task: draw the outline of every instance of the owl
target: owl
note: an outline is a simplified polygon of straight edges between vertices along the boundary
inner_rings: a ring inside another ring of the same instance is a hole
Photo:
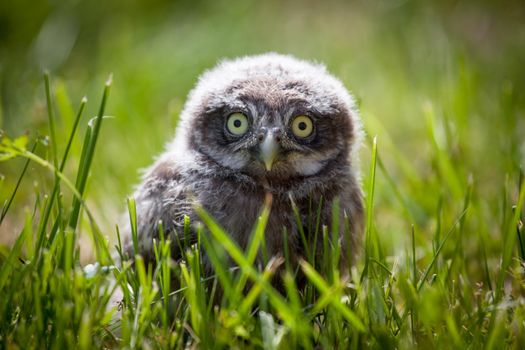
[[[311,236],[312,220],[320,220],[321,225],[331,226],[333,202],[337,200],[339,204],[340,231],[339,240],[334,243],[356,248],[363,229],[363,201],[359,181],[357,150],[360,144],[362,132],[361,123],[352,97],[340,81],[326,71],[324,66],[285,55],[270,53],[224,61],[202,75],[189,95],[181,113],[176,135],[152,166],[145,171],[143,178],[134,195],[136,202],[139,252],[147,262],[155,262],[153,240],[159,237],[158,224],[162,222],[163,231],[174,240],[182,237],[185,215],[194,223],[199,223],[196,206],[204,208],[229,234],[240,247],[246,248],[266,197],[271,196],[272,203],[265,234],[265,240],[268,256],[282,256],[285,243],[292,265],[305,257],[305,247],[300,235],[301,230]],[[342,260],[351,262],[358,249],[342,249]],[[129,256],[133,257],[133,247],[128,229],[125,250]],[[183,256],[178,244],[172,244],[172,258],[177,259]],[[211,273],[211,264],[204,255],[203,265]],[[311,247],[310,251],[321,252],[320,247]]]

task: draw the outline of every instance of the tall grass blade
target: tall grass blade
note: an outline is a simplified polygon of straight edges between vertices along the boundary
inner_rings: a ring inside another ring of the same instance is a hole
[[[370,167],[370,173],[368,187],[366,205],[367,203],[366,217],[365,240],[365,265],[362,272],[361,277],[361,281],[363,281],[364,277],[368,275],[369,259],[378,255],[376,249],[374,249],[374,240],[372,236],[373,228],[372,229],[374,195],[375,187],[376,168],[377,160],[377,136],[374,136],[372,143],[372,157]]]
[[[84,97],[81,101],[79,109],[76,116],[72,130],[70,134],[66,148],[63,155],[61,163],[60,162],[59,172],[63,172],[76,131],[84,109],[87,102],[87,99]],[[39,233],[40,237],[44,237],[44,231],[46,230],[48,221],[52,210],[55,198],[58,194],[60,190],[60,177],[56,176],[55,179],[54,187],[43,218],[40,224],[40,229]],[[54,239],[57,231],[57,227],[54,227],[49,237],[48,242],[52,242]],[[57,226],[58,218],[54,225]],[[59,205],[59,211],[62,211],[60,207]]]
[[[86,185],[91,165],[93,160],[95,149],[104,117],[104,113],[112,82],[112,76],[110,76],[106,82],[98,114],[94,123],[93,130],[86,139],[87,143],[84,143],[83,154],[80,161],[79,170],[77,176],[76,187],[82,198]],[[76,230],[80,211],[81,199],[75,198],[73,202],[73,209],[70,217],[69,226],[74,230]]]
[[[356,314],[345,305],[341,302],[339,293],[334,293],[333,289],[328,285],[314,268],[305,261],[303,259],[300,264],[303,271],[308,278],[316,287],[333,307],[354,327],[361,332],[365,332],[365,327],[363,323]]]
[[[501,262],[501,267],[498,278],[497,282],[496,291],[496,300],[500,300],[502,296],[503,292],[503,286],[506,274],[511,262],[513,252],[516,239],[515,230],[518,225],[525,199],[525,183],[523,183],[520,188],[518,198],[515,207],[514,213],[510,222],[509,228],[505,235],[503,243],[503,252]]]
[[[58,154],[56,142],[57,142],[56,136],[55,125],[55,118],[54,111],[52,105],[52,101],[51,94],[49,73],[45,71],[44,76],[44,82],[46,97],[48,117],[49,126],[51,139],[51,145],[53,164],[55,168],[58,168]]]
[[[232,258],[254,283],[261,285],[264,291],[268,296],[269,300],[277,312],[285,322],[293,327],[297,321],[295,315],[281,295],[265,280],[261,274],[257,272],[237,245],[215,221],[202,207],[195,208],[199,216],[215,239],[219,241],[224,248]]]
[[[30,162],[30,159],[28,158],[25,163],[21,173],[17,180],[15,187],[6,203],[2,208],[0,219],[0,225],[1,225],[13,201],[13,200],[17,193],[23,178],[24,178]],[[35,142],[32,147],[31,149],[31,153],[32,153],[36,150],[37,142]]]
[[[430,272],[436,262],[439,255],[445,244],[453,233],[454,233],[456,229],[460,223],[462,219],[466,214],[469,208],[463,210],[443,239],[439,245],[430,263],[423,274],[421,278],[417,287],[418,293],[422,288],[424,284],[427,279]]]

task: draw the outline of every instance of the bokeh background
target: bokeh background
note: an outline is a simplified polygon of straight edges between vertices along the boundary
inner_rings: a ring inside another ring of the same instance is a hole
[[[229,1],[221,0],[199,1],[130,0],[126,1],[60,1],[2,0],[0,6],[0,127],[11,137],[27,134],[33,137],[49,134],[42,74],[45,68],[51,73],[58,124],[58,148],[64,149],[81,98],[86,95],[89,100],[66,175],[73,178],[87,121],[96,114],[106,78],[112,72],[114,81],[106,112],[111,118],[104,121],[87,193],[88,202],[105,234],[113,240],[115,223],[125,208],[125,200],[139,179],[139,169],[147,166],[173,135],[185,98],[200,74],[223,58],[274,51],[324,63],[356,96],[367,134],[378,137],[379,153],[385,169],[378,173],[375,203],[375,226],[388,253],[394,255],[405,249],[411,226],[415,225],[419,240],[430,239],[436,225],[436,211],[441,207],[447,213],[458,213],[469,181],[474,184],[477,210],[487,219],[483,224],[472,223],[472,230],[483,230],[485,239],[495,241],[488,249],[499,249],[500,220],[507,210],[507,196],[516,195],[519,167],[524,165],[525,111],[525,7],[524,1],[413,1],[409,0],[327,1]],[[7,218],[0,228],[0,241],[11,243],[23,225],[24,217],[52,178],[52,174],[32,164]],[[23,165],[23,159],[0,163],[0,172],[4,177],[0,192],[2,202],[10,194]],[[361,151],[363,182],[367,183],[371,150],[369,138]],[[44,157],[48,150],[40,144],[36,152]],[[473,248],[472,257],[480,253]]]

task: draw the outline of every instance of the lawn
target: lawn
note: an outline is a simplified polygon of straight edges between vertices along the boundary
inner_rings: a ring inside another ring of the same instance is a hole
[[[525,179],[525,6],[519,1],[495,2],[341,1],[179,1],[77,2],[65,3],[20,1],[0,2],[0,199],[3,205],[0,218],[0,348],[260,348],[269,349],[352,348],[521,348],[525,342]],[[321,262],[308,259],[282,276],[283,290],[275,290],[270,281],[280,259],[270,259],[265,267],[252,264],[257,251],[264,246],[265,219],[270,207],[262,211],[248,250],[241,251],[204,211],[200,214],[204,224],[199,245],[187,247],[185,262],[175,264],[169,257],[169,239],[157,242],[157,268],[147,267],[139,257],[135,263],[114,264],[111,254],[119,251],[118,225],[128,212],[133,220],[133,201],[128,199],[140,177],[140,169],[148,166],[174,134],[184,100],[201,73],[223,58],[272,51],[323,62],[357,98],[366,136],[360,153],[362,185],[366,196],[366,236],[349,277],[338,271],[338,248],[328,231],[318,230],[327,251]],[[204,251],[213,260],[216,276],[202,276],[199,262]],[[120,310],[107,306],[115,289],[124,293]],[[299,289],[294,278],[297,268],[307,277],[307,285]],[[181,289],[171,290],[169,280],[179,279]],[[225,257],[231,257],[236,267],[226,268]],[[220,289],[222,298],[213,298]]]

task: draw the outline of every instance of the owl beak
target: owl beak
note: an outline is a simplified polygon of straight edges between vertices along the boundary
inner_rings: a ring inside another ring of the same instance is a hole
[[[272,133],[268,133],[264,138],[264,139],[260,146],[261,157],[265,165],[266,170],[269,171],[271,170],[275,159],[278,153],[279,147],[278,137]]]

